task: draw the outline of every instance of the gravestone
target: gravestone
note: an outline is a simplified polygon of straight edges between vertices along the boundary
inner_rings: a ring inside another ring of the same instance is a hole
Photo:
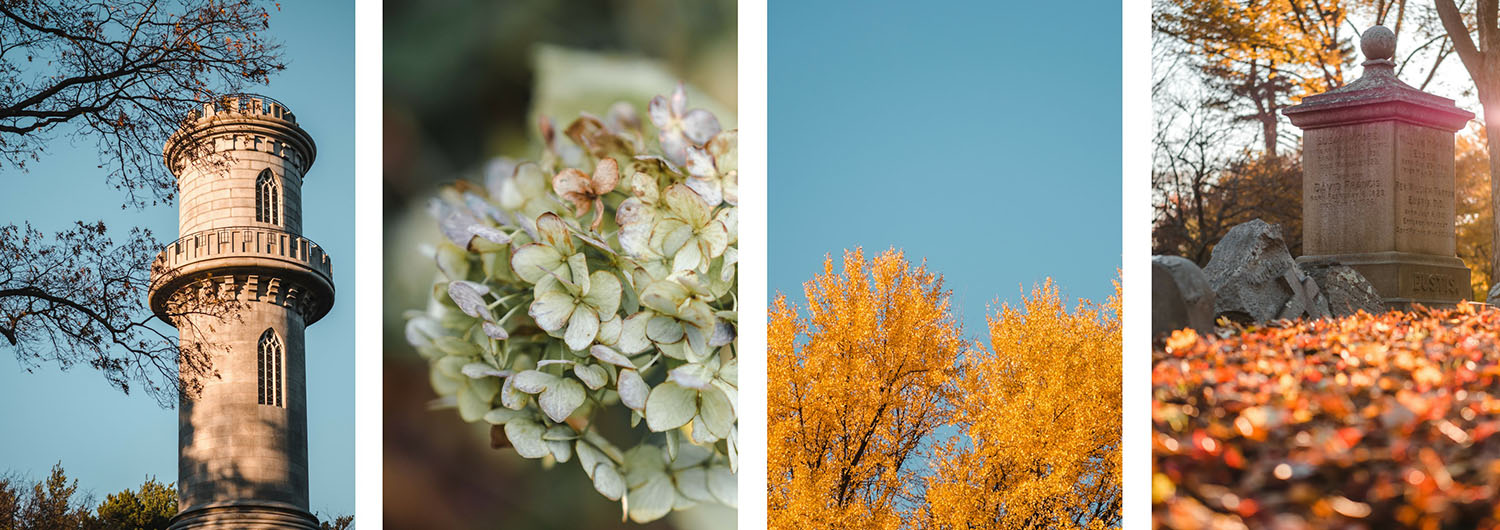
[[[1152,336],[1157,338],[1169,335],[1174,331],[1190,327],[1202,336],[1213,333],[1215,294],[1205,273],[1190,260],[1177,256],[1160,255],[1152,257]]]
[[[1214,304],[1215,318],[1225,318],[1242,324],[1263,323],[1279,319],[1320,318],[1329,316],[1327,301],[1321,296],[1317,284],[1300,270],[1287,248],[1280,226],[1255,219],[1235,226],[1213,247],[1210,260],[1203,271],[1215,293]]]
[[[1369,280],[1388,306],[1403,307],[1413,303],[1444,306],[1470,297],[1470,273],[1455,253],[1454,133],[1464,127],[1473,114],[1457,107],[1452,100],[1423,92],[1400,81],[1394,73],[1395,36],[1389,29],[1376,25],[1361,35],[1361,49],[1366,58],[1362,78],[1339,88],[1304,98],[1302,103],[1283,112],[1303,133],[1303,225],[1305,261],[1331,259],[1354,268]]]

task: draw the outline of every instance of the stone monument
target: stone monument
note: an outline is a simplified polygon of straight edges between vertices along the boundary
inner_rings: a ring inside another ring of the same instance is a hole
[[[1303,130],[1303,224],[1305,261],[1331,259],[1354,268],[1368,279],[1389,306],[1400,307],[1414,303],[1448,306],[1471,296],[1469,271],[1455,253],[1454,136],[1474,115],[1455,106],[1453,100],[1423,92],[1400,81],[1394,73],[1395,36],[1389,29],[1376,25],[1361,35],[1361,50],[1366,58],[1362,77],[1345,86],[1305,98],[1302,103],[1283,111],[1293,124]]]
[[[301,236],[302,182],[316,155],[315,143],[284,104],[258,95],[231,95],[206,105],[191,115],[165,145],[164,162],[178,179],[180,239],[168,245],[154,263],[149,298],[154,313],[178,327],[183,344],[199,341],[213,345],[212,369],[218,376],[205,378],[200,392],[181,395],[179,413],[178,513],[170,528],[320,528],[317,519],[309,513],[304,348],[304,330],[329,312],[334,298],[330,259],[315,243]],[[224,294],[238,306],[230,317],[178,313],[172,309],[193,293],[205,290]]]

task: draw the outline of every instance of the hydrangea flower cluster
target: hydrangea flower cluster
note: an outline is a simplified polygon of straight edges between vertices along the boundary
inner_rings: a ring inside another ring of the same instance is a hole
[[[670,97],[658,96],[649,103],[649,118],[657,133],[651,143],[633,106],[620,102],[602,118],[583,113],[558,135],[548,118],[539,123],[545,150],[537,161],[494,160],[482,187],[462,181],[443,190],[430,206],[444,236],[433,252],[440,272],[427,311],[409,313],[406,338],[430,364],[432,386],[468,422],[489,422],[497,436],[524,457],[543,460],[547,466],[576,460],[604,498],[621,501],[626,517],[644,523],[701,502],[735,506],[737,458],[737,305],[737,130],[723,131],[716,116],[701,109],[689,110],[681,84]],[[612,415],[628,415],[629,439],[607,439],[595,423]]]

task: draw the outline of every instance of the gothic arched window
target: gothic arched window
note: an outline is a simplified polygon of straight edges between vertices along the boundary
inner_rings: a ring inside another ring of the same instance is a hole
[[[257,178],[256,185],[256,218],[257,222],[280,224],[281,215],[280,202],[280,190],[276,179],[269,168],[262,171]]]
[[[282,361],[283,346],[280,340],[272,329],[268,328],[261,336],[258,342],[258,388],[259,404],[277,406],[283,406]]]

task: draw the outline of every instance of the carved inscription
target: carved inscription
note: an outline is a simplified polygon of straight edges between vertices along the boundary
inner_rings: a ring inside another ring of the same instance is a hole
[[[1395,233],[1426,238],[1452,238],[1454,234],[1454,198],[1453,177],[1447,173],[1449,165],[1444,157],[1451,157],[1451,137],[1441,131],[1424,128],[1412,128],[1404,131],[1398,151],[1396,188],[1398,200]]]
[[[1375,129],[1356,129],[1343,136],[1320,135],[1309,148],[1316,151],[1315,158],[1318,162],[1317,174],[1324,176],[1314,183],[1310,199],[1321,204],[1350,208],[1378,207],[1389,194],[1384,182],[1376,173],[1374,163],[1387,146],[1382,135]]]
[[[1391,142],[1390,129],[1377,126],[1358,125],[1311,132],[1304,137],[1307,167],[1307,181],[1304,188],[1305,230],[1305,247],[1310,252],[1343,252],[1366,251],[1385,243],[1379,240],[1381,219],[1388,223],[1393,199],[1392,181],[1388,169],[1391,158]],[[1384,232],[1388,238],[1390,233],[1388,228]]]
[[[1413,295],[1421,296],[1452,297],[1461,298],[1465,296],[1464,286],[1454,275],[1448,274],[1417,271],[1411,271],[1409,280]]]

